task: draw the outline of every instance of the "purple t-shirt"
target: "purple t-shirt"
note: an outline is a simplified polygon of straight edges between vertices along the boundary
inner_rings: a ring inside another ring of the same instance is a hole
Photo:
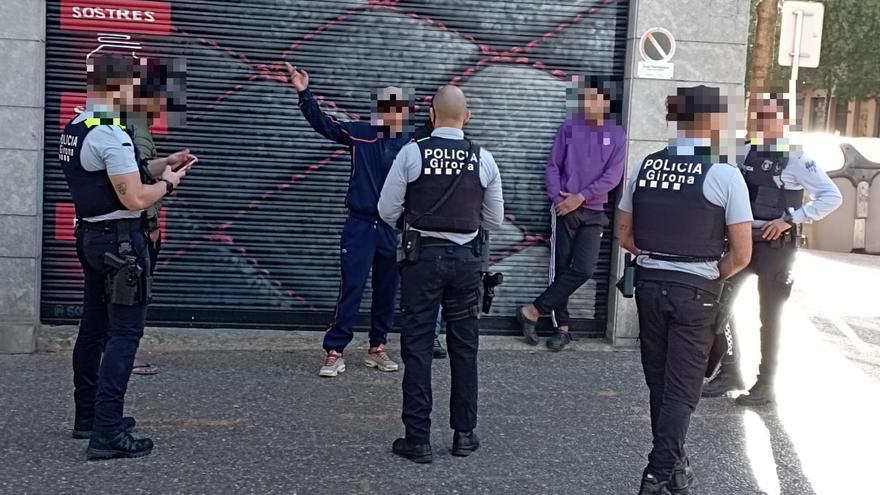
[[[587,122],[582,114],[575,114],[562,124],[557,133],[546,168],[545,179],[548,197],[554,204],[563,201],[560,191],[571,193],[580,193],[586,198],[581,208],[601,211],[608,200],[608,192],[615,188],[621,181],[625,167],[626,135],[622,128],[612,122],[606,120],[600,127]]]

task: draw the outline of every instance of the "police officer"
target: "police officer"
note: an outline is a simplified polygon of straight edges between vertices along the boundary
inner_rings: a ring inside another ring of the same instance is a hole
[[[146,169],[139,168],[132,142],[120,120],[121,111],[136,111],[134,92],[140,90],[133,81],[133,65],[131,57],[103,56],[89,61],[87,110],[67,124],[60,139],[59,160],[71,193],[77,217],[76,251],[84,272],[84,292],[83,313],[73,353],[75,416],[73,438],[90,438],[87,454],[89,459],[144,456],[152,452],[153,444],[149,439],[135,439],[130,433],[135,425],[134,419],[123,415],[124,398],[135,354],[144,328],[151,281],[147,241],[142,222],[142,211],[172,192],[186,173],[184,165],[194,158],[187,150],[145,163]],[[144,184],[147,175],[157,177],[155,184]]]
[[[393,326],[394,305],[398,287],[399,277],[395,258],[396,236],[395,229],[380,219],[377,208],[380,191],[393,161],[402,147],[411,140],[412,134],[408,128],[409,101],[401,88],[385,88],[378,91],[374,124],[366,122],[340,122],[322,112],[315,98],[309,90],[309,76],[306,71],[297,69],[287,63],[290,80],[299,95],[299,105],[307,121],[318,133],[335,142],[349,147],[352,157],[352,168],[346,200],[348,217],[343,228],[340,243],[341,269],[341,285],[334,318],[325,335],[323,343],[325,354],[318,376],[335,377],[346,369],[343,353],[353,337],[353,328],[357,320],[363,292],[372,270],[372,291],[371,325],[369,335],[370,346],[364,362],[369,367],[388,372],[398,371],[398,365],[386,352],[387,334]]]
[[[753,254],[749,266],[732,280],[736,291],[750,274],[756,274],[758,278],[761,348],[761,358],[758,378],[747,394],[737,397],[736,403],[745,406],[759,406],[775,401],[774,382],[776,374],[783,307],[791,293],[793,280],[791,274],[803,224],[822,219],[841,205],[842,199],[839,189],[822,169],[800,149],[790,149],[788,131],[788,98],[784,93],[756,93],[750,100],[750,127],[755,134],[740,155],[745,157],[740,167],[749,191],[752,210],[755,220],[752,226]],[[703,396],[714,397],[743,388],[744,384],[739,370],[737,345],[732,345],[717,377],[704,388]],[[728,336],[719,335],[716,346],[723,349],[736,340],[735,333]],[[804,193],[813,200],[804,204]]]
[[[639,169],[627,183],[619,205],[620,246],[637,256],[636,293],[643,369],[649,390],[653,445],[638,494],[686,494],[694,475],[683,447],[690,418],[699,400],[709,352],[715,336],[716,302],[723,281],[747,265],[751,252],[750,224],[752,219],[745,183],[735,167],[722,162],[719,150],[721,132],[725,129],[726,107],[717,87],[698,86],[678,89],[677,94],[667,99],[667,121],[676,122],[679,135],[668,147],[646,157]]]
[[[431,369],[435,325],[441,304],[446,322],[448,354],[452,376],[450,425],[454,431],[452,454],[466,457],[480,447],[475,430],[477,419],[477,375],[478,319],[480,309],[481,263],[477,242],[479,229],[493,230],[500,227],[503,220],[503,200],[500,173],[491,154],[465,139],[461,129],[471,116],[461,89],[451,85],[441,87],[434,97],[430,115],[435,129],[429,137],[405,146],[395,160],[383,188],[379,202],[379,215],[391,226],[403,219],[401,254],[401,342],[404,365],[402,418],[406,437],[395,440],[392,447],[394,453],[418,463],[431,463],[433,456],[430,441],[430,416],[432,408]]]

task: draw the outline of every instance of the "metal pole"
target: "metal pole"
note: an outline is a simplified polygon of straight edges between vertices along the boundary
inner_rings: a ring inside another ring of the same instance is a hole
[[[798,10],[793,13],[796,17],[796,25],[792,63],[791,76],[789,87],[789,104],[790,130],[795,130],[797,125],[796,112],[796,101],[797,85],[799,64],[803,26],[804,13],[802,10]]]

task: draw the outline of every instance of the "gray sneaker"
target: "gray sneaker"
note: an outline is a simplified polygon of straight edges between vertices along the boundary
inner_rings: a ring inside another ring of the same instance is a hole
[[[324,377],[336,377],[340,373],[344,372],[346,368],[342,354],[332,350],[327,352],[322,366],[319,371],[319,376]]]
[[[384,346],[378,346],[380,347],[370,349],[365,359],[365,366],[372,368],[376,368],[384,372],[391,372],[398,371],[399,365],[388,356]]]

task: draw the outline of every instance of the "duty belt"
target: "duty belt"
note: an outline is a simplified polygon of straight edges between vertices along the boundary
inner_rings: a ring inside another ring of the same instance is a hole
[[[115,232],[113,233],[127,234],[136,231],[143,231],[142,217],[130,218],[106,220],[97,222],[90,222],[79,219],[76,225],[76,230],[81,230],[96,231],[108,233]]]
[[[722,289],[722,283],[718,280],[711,280],[698,275],[674,270],[656,269],[645,268],[640,266],[637,268],[635,278],[637,282],[666,282],[693,287],[704,290],[718,297]]]
[[[449,240],[444,239],[427,237],[423,235],[420,240],[420,244],[421,248],[436,247],[443,247],[466,248],[470,249],[474,248],[475,240],[472,240],[464,244],[459,244]]]

